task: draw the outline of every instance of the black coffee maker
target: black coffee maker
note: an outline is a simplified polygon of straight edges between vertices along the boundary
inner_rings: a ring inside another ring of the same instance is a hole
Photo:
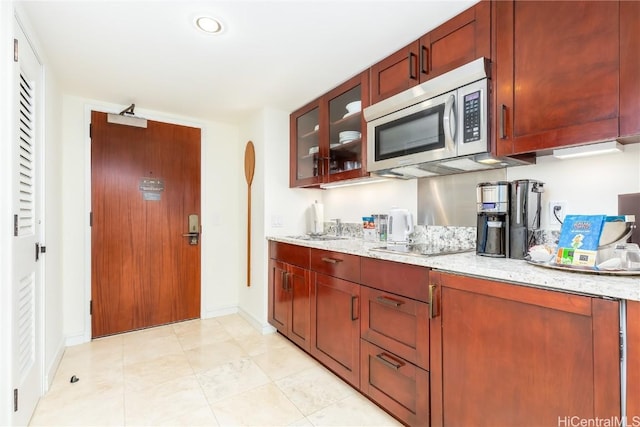
[[[510,199],[509,206],[510,210],[509,221],[509,245],[508,258],[523,259],[528,254],[528,249],[535,244],[534,239],[534,233],[540,228],[541,206],[541,194],[544,190],[544,183],[536,180],[526,179],[512,181],[510,184]]]
[[[477,184],[477,230],[476,253],[478,255],[493,257],[507,257],[509,253],[509,204],[510,186],[509,182],[504,181],[490,182]]]
[[[534,233],[540,228],[541,194],[544,190],[542,182],[529,179],[523,179],[510,182],[502,181],[481,183],[477,185],[477,232],[476,253],[483,256],[500,257],[505,257],[517,259],[524,259],[529,249],[534,243]]]

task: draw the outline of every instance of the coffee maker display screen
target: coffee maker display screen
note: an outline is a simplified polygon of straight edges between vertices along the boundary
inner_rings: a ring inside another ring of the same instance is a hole
[[[489,209],[495,209],[497,205],[496,203],[488,203],[484,202],[486,203],[482,203],[482,208],[486,210]]]

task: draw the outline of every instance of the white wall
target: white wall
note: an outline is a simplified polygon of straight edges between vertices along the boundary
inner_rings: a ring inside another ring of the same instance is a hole
[[[414,218],[417,218],[417,180],[397,180],[393,179],[385,182],[332,189],[326,190],[323,199],[325,206],[325,222],[338,217],[344,222],[361,223],[363,216],[370,216],[371,214],[386,213],[393,207],[407,208],[412,213]]]
[[[198,127],[202,129],[202,259],[202,317],[209,317],[236,312],[238,304],[239,261],[235,249],[239,243],[234,239],[242,221],[236,200],[241,193],[237,181],[233,177],[238,174],[237,150],[238,144],[238,130],[236,126],[220,123],[194,120],[170,113],[150,111],[138,108],[136,114],[154,120]],[[63,225],[64,329],[67,346],[90,340],[90,317],[88,313],[91,286],[90,269],[90,232],[89,223],[90,201],[90,147],[88,134],[91,110],[119,112],[123,105],[112,105],[93,100],[67,95],[63,99],[63,150],[62,154],[63,166],[62,183]]]
[[[63,166],[62,151],[62,97],[54,76],[45,65],[45,121],[44,144],[44,167],[45,171],[44,186],[45,198],[44,225],[44,240],[42,244],[46,246],[47,251],[42,258],[45,264],[44,287],[44,299],[45,349],[44,372],[47,389],[52,383],[56,369],[64,351],[63,318],[63,282],[62,266],[63,252],[63,234],[62,230],[63,206],[61,202],[62,189],[62,170]]]
[[[507,179],[512,180],[530,178],[545,181],[544,192],[542,196],[542,213],[541,217],[543,229],[559,229],[559,226],[550,225],[548,205],[549,201],[567,201],[566,214],[599,214],[616,215],[618,211],[617,204],[617,195],[640,192],[640,144],[634,145],[626,145],[623,153],[602,155],[593,157],[560,160],[550,156],[538,157],[536,165],[517,167],[507,169]]]
[[[241,136],[242,143],[238,155],[242,169],[246,143],[250,140],[254,143],[256,155],[256,169],[251,192],[252,196],[251,287],[246,287],[246,221],[247,203],[246,198],[247,188],[243,173],[242,182],[244,195],[240,199],[240,209],[244,214],[244,225],[241,233],[242,249],[239,256],[243,265],[240,283],[240,311],[259,328],[264,331],[273,330],[267,323],[267,291],[268,243],[265,236],[299,234],[304,231],[305,226],[303,212],[306,206],[323,195],[320,190],[289,189],[289,113],[267,108],[256,113],[243,124]],[[282,226],[273,226],[273,222],[282,224]]]

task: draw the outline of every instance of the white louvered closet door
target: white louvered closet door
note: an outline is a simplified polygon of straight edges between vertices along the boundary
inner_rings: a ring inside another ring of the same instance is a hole
[[[42,292],[41,285],[41,263],[37,263],[36,250],[40,234],[39,182],[41,165],[39,157],[40,144],[38,106],[40,100],[42,72],[39,63],[17,21],[15,27],[15,36],[18,42],[18,60],[14,69],[14,136],[12,153],[14,236],[12,254],[13,258],[12,305],[13,322],[12,329],[12,350],[14,406],[13,425],[27,425],[42,392],[41,305]]]

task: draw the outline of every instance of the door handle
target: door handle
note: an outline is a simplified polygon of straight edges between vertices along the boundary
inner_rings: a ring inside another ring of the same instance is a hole
[[[359,299],[357,295],[352,295],[351,298],[351,320],[354,321],[359,319]]]
[[[417,66],[416,61],[417,60],[416,55],[412,52],[410,52],[408,57],[409,69],[409,79],[412,80],[417,80],[418,78],[416,70]]]
[[[182,237],[189,237],[189,245],[198,245],[199,241],[200,231],[199,220],[199,216],[196,214],[190,214],[188,217],[188,233],[184,233]]]

